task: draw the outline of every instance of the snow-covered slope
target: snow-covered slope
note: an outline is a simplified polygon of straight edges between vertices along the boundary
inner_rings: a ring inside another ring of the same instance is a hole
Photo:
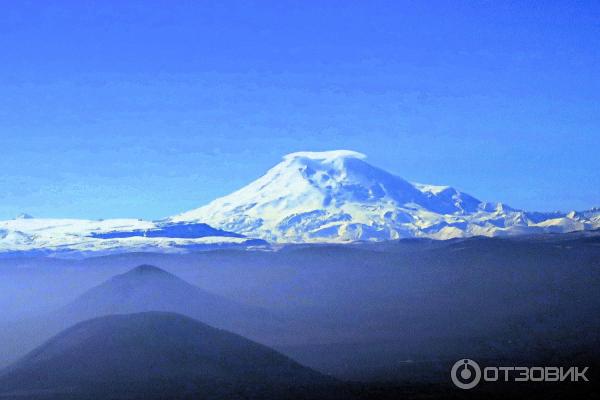
[[[531,213],[511,208],[501,203],[486,203],[448,186],[437,186],[412,183],[366,163],[364,154],[346,150],[323,152],[301,152],[289,154],[262,177],[239,190],[197,209],[172,217],[171,221],[180,223],[203,222],[220,229],[277,242],[304,242],[370,240],[382,240],[409,237],[427,237],[441,239],[479,235],[492,236],[549,232],[564,232],[600,228],[600,209],[577,213]]]
[[[37,251],[67,255],[71,254],[76,255],[137,251],[182,252],[187,249],[213,246],[254,244],[257,242],[241,235],[216,229],[202,223],[174,223],[162,221],[157,222],[133,219],[89,220],[73,219],[47,219],[33,218],[28,216],[0,222],[0,254],[5,253]]]

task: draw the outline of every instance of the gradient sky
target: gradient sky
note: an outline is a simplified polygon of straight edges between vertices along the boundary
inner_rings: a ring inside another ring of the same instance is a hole
[[[261,175],[286,153],[302,150],[353,149],[367,154],[370,162],[412,181],[452,185],[483,200],[498,201],[529,210],[586,209],[600,204],[600,1],[497,2],[305,1],[49,1],[3,2],[0,17],[0,220],[25,212],[41,217],[124,217],[161,218],[198,206],[238,188]]]

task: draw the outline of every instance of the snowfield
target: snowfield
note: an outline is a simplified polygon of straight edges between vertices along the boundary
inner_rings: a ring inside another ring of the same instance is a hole
[[[66,219],[46,219],[29,218],[0,221],[0,253],[36,251],[43,251],[65,255],[74,254],[98,253],[106,254],[118,252],[154,251],[163,252],[183,252],[189,249],[220,245],[233,245],[256,244],[256,241],[232,233],[219,231],[204,224],[177,224],[130,219],[92,220]]]

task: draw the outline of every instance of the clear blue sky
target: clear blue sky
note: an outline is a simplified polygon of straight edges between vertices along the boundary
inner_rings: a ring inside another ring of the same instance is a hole
[[[289,152],[304,150],[352,149],[368,154],[370,162],[410,180],[454,186],[484,200],[499,200],[516,207],[535,210],[584,209],[600,205],[600,2],[596,1],[451,1],[445,2],[357,1],[94,1],[3,2],[0,17],[0,220],[25,212],[42,217],[121,217],[162,218],[203,204],[257,178]]]

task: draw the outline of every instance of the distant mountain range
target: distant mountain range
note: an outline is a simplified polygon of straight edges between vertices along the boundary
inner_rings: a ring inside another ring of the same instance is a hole
[[[449,186],[436,186],[410,182],[367,163],[364,155],[353,151],[339,150],[324,152],[301,152],[289,154],[262,177],[239,190],[199,208],[159,221],[147,221],[131,219],[101,221],[36,219],[26,215],[14,220],[0,221],[0,252],[29,251],[48,251],[68,253],[142,251],[176,252],[220,246],[263,246],[266,242],[285,243],[376,241],[420,237],[439,239],[476,236],[501,236],[591,230],[600,228],[600,208],[577,212],[530,212],[512,208],[505,204],[485,202]]]

